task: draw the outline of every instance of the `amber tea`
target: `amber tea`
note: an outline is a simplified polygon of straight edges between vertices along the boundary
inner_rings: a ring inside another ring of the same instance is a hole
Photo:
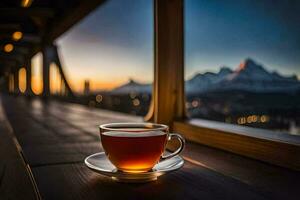
[[[158,162],[164,150],[167,139],[167,133],[161,131],[139,132],[134,132],[130,133],[126,132],[116,132],[110,131],[102,134],[101,137],[103,147],[109,159],[119,170],[132,172],[133,171],[141,172],[148,171]]]
[[[119,170],[126,172],[134,172],[132,173],[146,172],[152,169],[154,165],[161,161],[172,157],[178,154],[182,151],[184,144],[184,139],[178,134],[168,134],[168,126],[164,125],[147,123],[113,123],[111,124],[101,125],[100,128],[101,143],[108,158],[115,167]],[[173,153],[166,156],[163,155],[167,141],[171,139],[172,137],[176,137],[180,142],[180,147]]]

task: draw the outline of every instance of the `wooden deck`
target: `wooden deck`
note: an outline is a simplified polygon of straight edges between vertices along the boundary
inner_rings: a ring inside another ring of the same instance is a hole
[[[188,143],[183,155],[186,162],[183,168],[177,171],[161,177],[155,182],[140,184],[127,184],[115,182],[109,178],[96,174],[83,165],[83,161],[86,156],[102,150],[98,134],[98,125],[109,122],[142,121],[142,118],[98,109],[92,109],[79,105],[54,101],[43,101],[37,98],[31,99],[24,97],[18,97],[1,95],[2,106],[1,113],[7,117],[0,122],[6,121],[13,129],[11,136],[15,135],[20,146],[23,160],[28,165],[27,174],[24,167],[17,171],[25,176],[22,180],[28,185],[40,195],[25,195],[24,198],[29,199],[128,199],[248,199],[299,199],[300,173],[260,162],[215,149],[191,143]],[[1,155],[0,172],[0,199],[8,199],[7,193],[11,191],[22,193],[22,190],[11,190],[18,187],[19,183],[12,179],[10,184],[3,182],[5,176],[9,176],[3,169],[2,156],[4,151],[0,146]],[[33,176],[30,180],[30,170]],[[11,189],[2,189],[9,186]],[[13,196],[16,200],[19,196]],[[10,147],[14,143],[9,143]]]

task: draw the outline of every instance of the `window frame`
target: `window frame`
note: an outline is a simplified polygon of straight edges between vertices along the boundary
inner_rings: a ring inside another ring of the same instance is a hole
[[[220,128],[209,127],[202,123],[194,123],[187,118],[185,104],[184,79],[184,11],[184,0],[154,0],[154,57],[155,61],[154,72],[154,79],[152,97],[152,101],[148,113],[145,118],[146,121],[153,121],[156,123],[163,123],[169,125],[171,131],[176,131],[183,135],[187,140],[223,150],[262,161],[291,169],[300,170],[300,142],[287,141],[285,137],[271,138],[263,134],[261,129],[257,129],[253,131],[247,131],[240,132],[237,125],[233,125],[231,130],[215,122],[215,126]]]

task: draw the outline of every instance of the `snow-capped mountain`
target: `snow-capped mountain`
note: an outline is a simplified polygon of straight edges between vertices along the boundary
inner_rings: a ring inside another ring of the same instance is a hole
[[[239,65],[237,69],[232,70],[228,67],[222,67],[218,73],[207,72],[202,74],[200,73],[197,74],[190,79],[186,81],[185,88],[187,93],[191,94],[194,93],[199,93],[213,91],[228,91],[237,90],[251,92],[282,92],[287,93],[299,91],[300,93],[300,82],[295,75],[291,76],[283,76],[276,72],[270,72],[265,69],[262,65],[258,64],[252,59],[248,58]],[[121,86],[113,90],[112,92],[117,93],[128,93],[132,92],[143,93],[151,93],[151,84],[141,84],[131,80],[126,84]]]
[[[186,88],[187,93],[195,93],[207,91],[221,91],[238,90],[252,92],[294,92],[300,90],[300,83],[296,76],[285,77],[281,75],[276,72],[268,72],[263,66],[258,64],[251,59],[247,59],[242,62],[236,70],[232,71],[226,70],[228,72],[224,73],[221,68],[220,73],[213,73],[209,75],[210,79],[210,84],[207,84],[207,82],[202,83],[202,81],[197,80],[197,75],[191,79],[187,81]],[[208,73],[206,73],[201,76],[204,76]],[[199,85],[205,85],[204,87]],[[213,79],[210,78],[213,77]]]
[[[226,67],[222,67],[218,73],[207,72],[203,74],[197,74],[192,78],[186,82],[185,86],[186,91],[192,91],[190,92],[197,91],[204,91],[208,89],[213,85],[216,84],[222,80],[233,72],[230,68]]]

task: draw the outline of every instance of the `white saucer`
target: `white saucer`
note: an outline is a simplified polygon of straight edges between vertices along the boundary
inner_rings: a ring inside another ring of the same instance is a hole
[[[158,177],[168,172],[170,172],[178,169],[183,166],[184,162],[184,160],[179,156],[178,155],[171,158],[163,161],[156,164],[152,170],[148,172],[138,173],[128,173],[120,171],[117,170],[114,165],[112,165],[110,161],[109,161],[104,152],[101,152],[90,155],[84,160],[86,166],[97,173],[111,177],[111,178],[120,182],[147,182],[156,180],[157,178]]]

